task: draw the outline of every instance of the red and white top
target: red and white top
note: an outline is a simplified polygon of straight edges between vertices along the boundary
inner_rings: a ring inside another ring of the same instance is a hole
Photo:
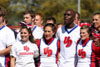
[[[100,67],[100,47],[95,46],[94,50],[97,50],[95,51],[96,53],[96,57],[98,61],[97,63],[96,61],[97,66]],[[99,39],[100,42],[100,31],[97,31],[94,27],[90,27],[92,28],[92,36],[97,39]]]
[[[83,41],[80,39],[77,45],[77,58],[78,62],[77,60],[77,66],[75,67],[95,67],[95,53],[94,46],[95,46],[92,39],[91,41],[88,37],[87,39]]]
[[[40,62],[39,65],[40,63],[39,67],[57,67],[58,61],[58,54],[60,50],[60,41],[55,38],[51,38],[48,44],[47,45],[47,41],[43,39],[38,40],[37,43],[38,47],[39,47],[40,58]]]
[[[70,29],[66,29],[65,26],[62,27],[57,30],[56,34],[57,36],[60,40],[60,56],[59,61],[60,59],[59,66],[60,67],[64,67],[68,66],[71,67],[75,67],[75,55],[76,51],[75,53],[76,49],[76,45],[77,41],[80,37],[80,27],[77,25],[75,26],[74,27]]]

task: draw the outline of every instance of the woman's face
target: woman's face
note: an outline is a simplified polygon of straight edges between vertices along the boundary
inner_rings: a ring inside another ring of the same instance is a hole
[[[48,26],[46,28],[45,26],[44,32],[44,36],[46,40],[48,40],[53,37],[54,33],[52,29],[52,27]]]
[[[88,38],[89,36],[89,32],[88,34],[87,29],[81,29],[80,34],[82,40],[84,40]]]
[[[21,39],[23,42],[27,42],[29,39],[29,35],[28,30],[24,28],[24,29],[21,30]]]

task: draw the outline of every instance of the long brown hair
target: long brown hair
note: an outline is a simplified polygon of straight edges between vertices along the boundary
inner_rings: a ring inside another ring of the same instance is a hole
[[[21,27],[20,32],[22,29],[26,29],[30,35],[29,37],[29,41],[33,43],[35,43],[34,37],[33,37],[32,33],[31,28],[29,28],[25,25]]]
[[[89,35],[90,39],[94,40],[93,39],[92,34],[92,30],[89,26],[85,25],[83,26],[82,26],[80,30],[82,29],[86,29]]]
[[[52,30],[54,33],[53,37],[55,37],[56,30],[56,26],[55,25],[51,23],[47,23],[46,25],[45,23],[44,29],[45,31],[45,28],[49,26],[50,28],[51,26]],[[44,35],[43,36],[44,38]]]

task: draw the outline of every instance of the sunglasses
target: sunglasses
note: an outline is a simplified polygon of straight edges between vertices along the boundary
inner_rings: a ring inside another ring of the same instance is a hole
[[[66,16],[71,16],[71,14],[64,14],[64,16],[68,15]]]

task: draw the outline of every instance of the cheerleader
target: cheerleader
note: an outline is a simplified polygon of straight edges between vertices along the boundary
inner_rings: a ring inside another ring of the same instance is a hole
[[[76,67],[95,67],[95,52],[94,48],[95,46],[93,40],[91,38],[91,29],[87,26],[82,26],[80,30],[80,37],[82,37],[78,40],[77,45],[77,63]]]
[[[43,38],[37,41],[37,44],[39,49],[40,57],[40,61],[38,67],[57,67],[58,65],[58,56],[60,49],[60,41],[57,39],[55,37],[56,28],[54,24],[49,23],[45,25],[44,28],[44,33]]]
[[[26,28],[28,27],[24,26],[21,28],[21,33],[20,37],[21,35],[21,40],[20,40],[16,42],[15,43],[12,47],[10,55],[11,57],[11,67],[35,67],[34,60],[34,58],[38,57],[39,53],[38,52],[38,48],[33,39],[32,32],[31,33],[31,28]]]

